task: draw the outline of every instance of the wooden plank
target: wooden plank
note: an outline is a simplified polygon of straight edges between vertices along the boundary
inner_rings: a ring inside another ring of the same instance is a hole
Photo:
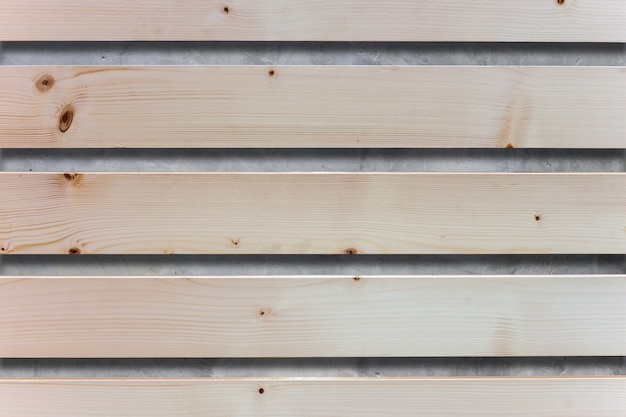
[[[168,254],[176,253],[235,254],[528,254],[554,253],[583,254],[626,253],[626,173],[522,174],[518,173],[97,173],[0,173],[0,240],[2,253],[61,254]]]
[[[212,148],[283,147],[294,148],[431,148],[626,148],[626,67],[539,67],[319,66],[79,67],[1,66],[0,76],[0,146],[7,148],[55,147]]]
[[[0,357],[393,357],[489,356],[626,356],[626,276],[565,276],[359,276],[176,277],[5,277],[0,279]]]
[[[128,40],[331,41],[413,41],[560,42],[626,42],[626,8],[621,0],[466,0],[462,1],[396,0],[359,1],[355,0],[318,0],[314,5],[305,0],[188,0],[184,1],[150,0],[131,2],[120,0],[55,0],[52,8],[35,0],[3,0],[0,12],[0,40],[9,41],[35,40],[39,41]]]
[[[221,416],[256,417],[264,416],[287,417],[352,416],[458,417],[463,416],[510,417],[623,417],[626,406],[626,377],[535,378],[521,377],[499,378],[457,377],[453,378],[328,378],[222,379],[218,378],[174,379],[32,379],[0,380],[0,400],[4,413],[13,417],[45,416],[50,417],[191,417]]]

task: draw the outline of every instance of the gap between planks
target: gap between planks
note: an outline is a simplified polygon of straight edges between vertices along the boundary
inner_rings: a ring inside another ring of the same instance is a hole
[[[63,357],[77,358],[104,357],[341,357],[622,356],[626,354],[626,275],[493,276],[305,276],[205,277],[0,277],[0,357],[24,358]]]
[[[626,148],[626,67],[384,66],[0,66],[0,146],[8,148]]]

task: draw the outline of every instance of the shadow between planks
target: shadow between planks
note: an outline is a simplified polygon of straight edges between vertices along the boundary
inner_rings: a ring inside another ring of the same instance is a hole
[[[626,356],[626,277],[622,275],[503,276],[279,276],[237,277],[5,277],[0,279],[0,358],[57,358],[250,357],[363,357],[594,356]]]
[[[177,379],[0,379],[0,400],[4,412],[13,417],[44,415],[51,417],[108,416],[127,417],[199,417],[229,415],[245,417],[265,416],[312,417],[323,415],[350,415],[375,416],[388,415],[392,408],[394,416],[431,417],[456,417],[460,415],[558,417],[622,417],[626,406],[626,377],[546,378],[459,378],[349,378]]]

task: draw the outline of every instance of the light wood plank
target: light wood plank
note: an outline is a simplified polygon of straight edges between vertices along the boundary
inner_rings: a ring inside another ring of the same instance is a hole
[[[56,0],[50,5],[34,0],[3,0],[0,12],[0,40],[10,41],[31,40],[237,40],[260,41],[411,41],[616,42],[626,42],[626,8],[622,0],[464,0],[460,1],[400,0],[361,1],[357,0],[319,0],[314,3],[304,0],[187,0],[183,1],[149,0],[130,2],[122,0]]]
[[[331,66],[79,67],[2,66],[0,73],[0,146],[7,148],[73,147],[104,148],[113,147],[158,148],[246,148],[250,147],[337,148],[369,147],[374,148],[626,148],[626,67],[445,67]]]
[[[537,254],[543,253],[602,254],[626,253],[626,173],[613,174],[429,173],[8,173],[0,173],[0,241],[3,253],[60,254],[169,254],[173,253],[240,254]]]
[[[5,277],[0,280],[0,357],[392,357],[491,356],[626,356],[626,276],[566,276],[358,276],[180,277]]]
[[[45,416],[50,417],[192,417],[232,416],[243,417],[275,416],[280,417],[358,416],[454,417],[473,416],[496,417],[623,417],[626,406],[626,377],[546,378],[480,378],[458,377],[454,378],[320,378],[300,379],[294,378],[270,379],[100,379],[63,380],[43,379],[0,380],[0,399],[4,413],[13,417]]]

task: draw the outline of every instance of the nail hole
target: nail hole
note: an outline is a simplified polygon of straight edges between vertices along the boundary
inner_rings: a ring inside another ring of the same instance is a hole
[[[535,219],[536,221],[540,221],[541,220],[541,216],[539,215],[535,215]]]
[[[226,14],[230,13],[228,12],[230,11],[228,6],[226,6],[223,8],[223,12]]]
[[[263,394],[265,392],[263,388],[261,388],[258,390],[259,394]]]
[[[6,250],[3,246],[1,249],[1,251],[5,251]]]
[[[273,76],[275,75],[275,71],[274,70],[270,70],[268,73],[268,75],[272,77]]]
[[[69,254],[81,254],[81,250],[79,248],[75,247],[69,249]]]
[[[62,132],[66,132],[70,127],[72,123],[74,114],[72,106],[68,104],[64,108],[61,114],[60,120],[59,123],[59,130]]]
[[[563,5],[565,1],[566,0],[557,0],[557,4],[559,5]]]
[[[359,281],[361,278],[358,276],[356,276],[352,279],[355,281]]]

